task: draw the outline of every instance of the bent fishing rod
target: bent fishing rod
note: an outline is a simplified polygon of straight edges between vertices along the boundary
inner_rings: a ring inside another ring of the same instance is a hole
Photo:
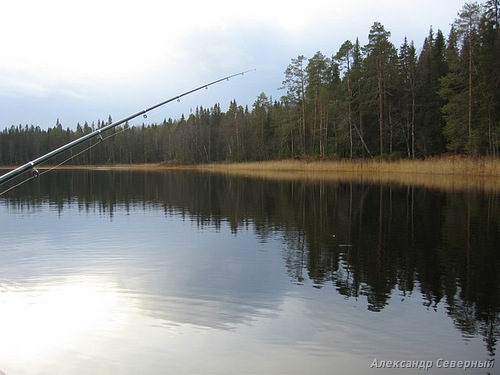
[[[0,185],[18,176],[28,170],[32,170],[34,176],[38,176],[39,174],[35,167],[60,154],[75,147],[80,144],[95,137],[102,139],[102,133],[116,127],[142,115],[146,118],[147,117],[147,113],[164,105],[173,101],[179,100],[183,97],[218,83],[249,72],[254,70],[248,70],[221,78],[188,91],[142,110],[126,117],[120,120],[107,125],[62,146],[35,159],[1,176],[0,177]]]

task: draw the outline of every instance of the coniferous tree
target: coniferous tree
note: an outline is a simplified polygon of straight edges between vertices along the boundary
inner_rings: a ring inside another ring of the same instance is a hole
[[[368,88],[371,89],[377,99],[378,117],[378,130],[379,152],[381,156],[384,154],[384,138],[385,128],[387,124],[388,110],[388,88],[390,84],[390,65],[391,61],[395,61],[396,52],[394,46],[389,40],[390,32],[386,31],[383,25],[379,22],[375,22],[372,26],[368,38],[368,43],[364,49],[366,54],[365,65],[365,79],[369,85]],[[376,81],[370,85],[370,77],[375,77]]]
[[[328,137],[329,109],[333,87],[338,81],[338,71],[335,64],[332,64],[331,60],[325,57],[321,52],[317,52],[308,62],[306,69],[307,77],[306,95],[308,106],[308,113],[307,122],[309,125],[309,147],[310,153],[325,157]]]
[[[467,83],[463,68],[461,65],[460,53],[457,44],[457,34],[453,26],[448,37],[447,48],[447,60],[449,69],[447,75],[442,78],[439,93],[445,102],[442,108],[445,124],[443,132],[447,142],[447,149],[455,153],[463,153],[466,149],[468,140],[467,127]]]
[[[349,158],[352,159],[354,154],[353,119],[353,110],[352,105],[353,93],[351,81],[351,70],[353,55],[353,45],[351,41],[347,40],[341,46],[339,50],[334,57],[334,59],[337,63],[341,72],[343,71],[344,75],[343,86],[340,95],[341,99],[345,104],[347,108],[347,131],[349,142]]]
[[[474,98],[475,94],[474,90],[475,82],[475,66],[476,46],[480,17],[480,8],[479,3],[466,3],[459,13],[459,17],[455,22],[458,37],[462,39],[462,59],[466,60],[466,64],[467,82],[467,116],[468,138],[467,150],[471,153],[478,154],[478,137],[473,137],[473,124]]]
[[[499,152],[500,140],[497,138],[500,131],[500,29],[500,17],[499,12],[500,4],[500,0],[488,0],[485,5],[480,27],[479,34],[481,48],[478,54],[478,64],[477,64],[479,80],[478,81],[479,123],[483,129],[481,133],[483,141],[486,145],[485,153],[492,156],[497,157]]]
[[[478,42],[478,32],[480,16],[480,6],[476,3],[466,3],[459,13],[450,32],[448,47],[449,52],[448,59],[450,70],[448,74],[442,82],[441,95],[447,102],[443,107],[446,122],[445,133],[448,139],[448,149],[455,152],[466,152],[470,154],[479,154],[481,149],[480,142],[480,129],[475,129],[477,106],[475,99],[475,86],[477,86],[477,79],[475,67]]]
[[[263,160],[270,158],[270,153],[271,149],[270,145],[272,137],[271,117],[272,104],[265,93],[261,93],[253,105],[253,117],[254,126],[256,130],[255,137],[257,141],[256,150],[256,159]]]
[[[399,63],[400,76],[401,104],[399,109],[401,112],[401,121],[403,125],[404,136],[406,145],[406,153],[408,157],[415,158],[415,127],[417,84],[417,63],[416,50],[412,41],[409,45],[406,37],[404,43],[400,48]]]
[[[431,27],[428,37],[425,38],[422,50],[418,59],[418,70],[417,97],[418,103],[416,115],[416,153],[421,156],[428,156],[440,154],[445,151],[445,142],[443,133],[443,129],[445,124],[442,112],[442,107],[444,104],[444,100],[438,93],[441,87],[442,79],[448,72],[448,67],[446,43],[443,33],[439,29],[435,35]]]
[[[300,136],[300,151],[303,155],[307,155],[306,124],[306,102],[305,98],[306,82],[306,73],[304,64],[306,59],[304,55],[300,55],[291,61],[285,72],[285,79],[283,82],[283,86],[287,91],[286,95],[283,98],[289,108],[294,112],[290,114],[295,120],[298,126],[298,132]]]

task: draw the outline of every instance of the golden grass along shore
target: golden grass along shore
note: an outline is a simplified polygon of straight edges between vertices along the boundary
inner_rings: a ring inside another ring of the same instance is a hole
[[[417,159],[415,160],[401,159],[397,161],[361,160],[344,160],[332,161],[314,160],[310,161],[292,160],[234,163],[222,163],[201,165],[196,168],[201,169],[208,169],[227,172],[234,171],[269,171],[324,172],[379,173],[387,173],[402,174],[400,173],[423,174],[483,176],[500,177],[500,160],[489,158],[470,158],[458,157],[429,158],[421,160]]]
[[[390,161],[368,160],[310,161],[290,160],[221,164],[212,164],[197,166],[197,169],[214,172],[270,179],[277,179],[347,181],[386,183],[395,183],[407,185],[414,185],[445,190],[475,190],[500,191],[500,160],[489,158],[471,158],[454,156],[450,157],[431,158],[423,160],[406,160]]]

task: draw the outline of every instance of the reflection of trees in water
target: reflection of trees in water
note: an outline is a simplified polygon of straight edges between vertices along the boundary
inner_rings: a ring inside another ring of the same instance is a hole
[[[445,267],[444,278],[444,286],[449,315],[453,318],[455,324],[466,336],[480,333],[483,337],[490,353],[494,353],[497,341],[500,336],[500,297],[499,292],[500,278],[499,274],[500,266],[500,248],[498,208],[498,197],[492,194],[484,195],[471,193],[467,195],[455,194],[448,194],[448,203],[443,210],[445,221],[442,232],[443,243],[438,252]]]
[[[146,205],[181,215],[201,226],[209,226],[218,230],[225,221],[235,233],[251,224],[263,242],[275,235],[283,240],[285,264],[292,282],[303,283],[309,279],[316,288],[330,282],[345,297],[365,297],[370,311],[380,311],[386,306],[395,290],[402,295],[411,294],[417,287],[425,299],[425,307],[435,309],[444,298],[448,313],[465,337],[480,334],[484,337],[488,350],[493,354],[499,337],[500,305],[500,210],[499,197],[492,193],[445,193],[408,187],[371,185],[357,183],[281,182],[175,171],[165,173],[143,172],[91,172],[80,171],[51,173],[31,184],[27,184],[6,196],[15,205],[32,209],[48,202],[60,211],[68,204],[77,204],[81,210],[112,216],[118,205],[128,210],[134,205]]]

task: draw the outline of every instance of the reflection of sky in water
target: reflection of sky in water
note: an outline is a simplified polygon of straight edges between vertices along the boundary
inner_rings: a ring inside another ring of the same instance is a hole
[[[3,284],[0,295],[0,331],[3,338],[0,342],[0,350],[3,360],[23,361],[40,360],[51,355],[55,350],[71,346],[95,330],[118,330],[124,323],[125,313],[119,309],[119,305],[125,302],[117,293],[115,289],[104,280],[99,278],[75,278],[63,279],[47,284],[31,284],[27,287],[21,284]]]
[[[264,242],[255,235],[251,223],[235,235],[224,224],[220,230],[209,227],[199,228],[196,224],[173,213],[166,214],[158,208],[134,206],[129,214],[119,208],[113,217],[78,210],[76,205],[66,206],[61,213],[44,208],[31,212],[7,208],[0,202],[0,239],[3,244],[0,253],[0,369],[9,374],[87,374],[103,373],[122,374],[211,373],[295,373],[356,374],[382,371],[369,368],[374,358],[389,360],[484,359],[484,348],[480,339],[463,340],[441,305],[437,311],[426,309],[419,293],[404,297],[393,295],[390,304],[380,313],[368,312],[364,297],[346,299],[326,284],[322,289],[312,288],[310,281],[301,286],[290,282],[283,260],[283,243],[278,234]],[[405,370],[405,375],[421,371]]]

